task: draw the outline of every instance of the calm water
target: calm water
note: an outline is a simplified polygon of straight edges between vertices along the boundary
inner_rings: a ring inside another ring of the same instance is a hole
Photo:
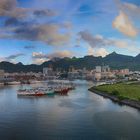
[[[43,97],[39,98],[33,97],[26,98],[28,97],[20,98],[16,96],[16,91],[20,86],[9,86],[0,88],[0,140],[29,140],[41,139],[52,140],[91,140],[95,139],[100,140],[123,140],[127,139],[134,140],[140,140],[140,111],[130,107],[126,106],[120,106],[116,104],[109,100],[90,92],[87,90],[91,85],[90,83],[79,81],[76,90],[70,92],[68,96]]]

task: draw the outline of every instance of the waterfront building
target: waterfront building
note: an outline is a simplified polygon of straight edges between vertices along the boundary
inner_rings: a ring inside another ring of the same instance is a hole
[[[55,72],[54,72],[52,67],[46,67],[48,68],[43,68],[43,76],[48,79],[55,79]]]
[[[125,75],[129,75],[129,69],[124,69],[120,70],[121,73]]]
[[[107,64],[106,66],[102,66],[102,72],[110,72],[110,68]]]
[[[111,72],[102,72],[101,74],[101,78],[104,79],[110,79],[115,78],[115,75]]]
[[[97,72],[99,73],[96,72],[94,76],[94,77],[96,81],[100,81],[101,79],[101,73]]]
[[[5,74],[4,70],[0,70],[0,81],[4,80],[4,74]]]
[[[51,68],[43,68],[43,75],[46,76],[53,76],[54,74],[53,69]]]
[[[115,74],[112,72],[111,71],[109,66],[107,65],[103,66],[96,66],[94,77],[96,81],[97,80],[98,81],[102,79],[102,80],[115,78]]]
[[[79,78],[79,72],[77,71],[73,71],[75,72],[68,72],[68,78],[71,79],[75,79]]]
[[[129,69],[121,69],[121,71],[120,69],[118,73],[115,74],[118,75],[120,77],[125,77],[125,76],[130,74]]]
[[[100,66],[96,66],[96,71],[97,73],[101,73],[102,71],[102,67]]]
[[[75,72],[75,68],[72,66],[69,67],[69,72]]]

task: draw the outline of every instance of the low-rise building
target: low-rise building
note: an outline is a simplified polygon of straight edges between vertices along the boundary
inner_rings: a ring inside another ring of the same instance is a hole
[[[4,70],[0,70],[0,81],[4,80],[4,74],[5,74]]]
[[[96,72],[94,76],[96,81],[100,81],[101,79],[101,73],[99,71],[98,73]]]

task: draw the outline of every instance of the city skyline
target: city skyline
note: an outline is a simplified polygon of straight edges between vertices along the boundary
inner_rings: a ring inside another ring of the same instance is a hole
[[[0,28],[1,32],[0,39],[0,49],[3,51],[0,51],[0,61],[8,61],[14,63],[21,62],[25,64],[32,64],[30,63],[40,64],[54,57],[82,57],[86,55],[105,56],[110,53],[115,51],[120,54],[135,56],[139,54],[140,50],[140,42],[139,31],[140,25],[139,23],[140,19],[139,15],[140,11],[140,1],[136,0],[108,0],[104,1],[100,0],[99,1],[87,0],[60,0],[58,3],[54,0],[42,0],[41,2],[38,0],[0,0]]]

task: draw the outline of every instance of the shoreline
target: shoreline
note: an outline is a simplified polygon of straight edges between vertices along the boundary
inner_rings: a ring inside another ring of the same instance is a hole
[[[26,85],[27,84],[27,85],[34,84],[46,82],[47,81],[42,80],[44,81],[39,81],[35,80],[37,81],[30,81],[30,83],[29,84],[27,83],[23,84],[21,82],[17,81],[7,82],[7,84],[6,85],[2,82],[0,82],[0,86],[6,86],[9,85],[7,86],[14,85]]]
[[[96,89],[93,88],[95,87],[92,87],[89,89],[88,90],[94,93],[104,97],[107,98],[111,99],[113,102],[116,102],[120,104],[129,106],[137,109],[140,110],[140,102],[138,101],[127,99],[121,100],[117,97],[112,95],[110,95],[104,92],[96,90]]]

